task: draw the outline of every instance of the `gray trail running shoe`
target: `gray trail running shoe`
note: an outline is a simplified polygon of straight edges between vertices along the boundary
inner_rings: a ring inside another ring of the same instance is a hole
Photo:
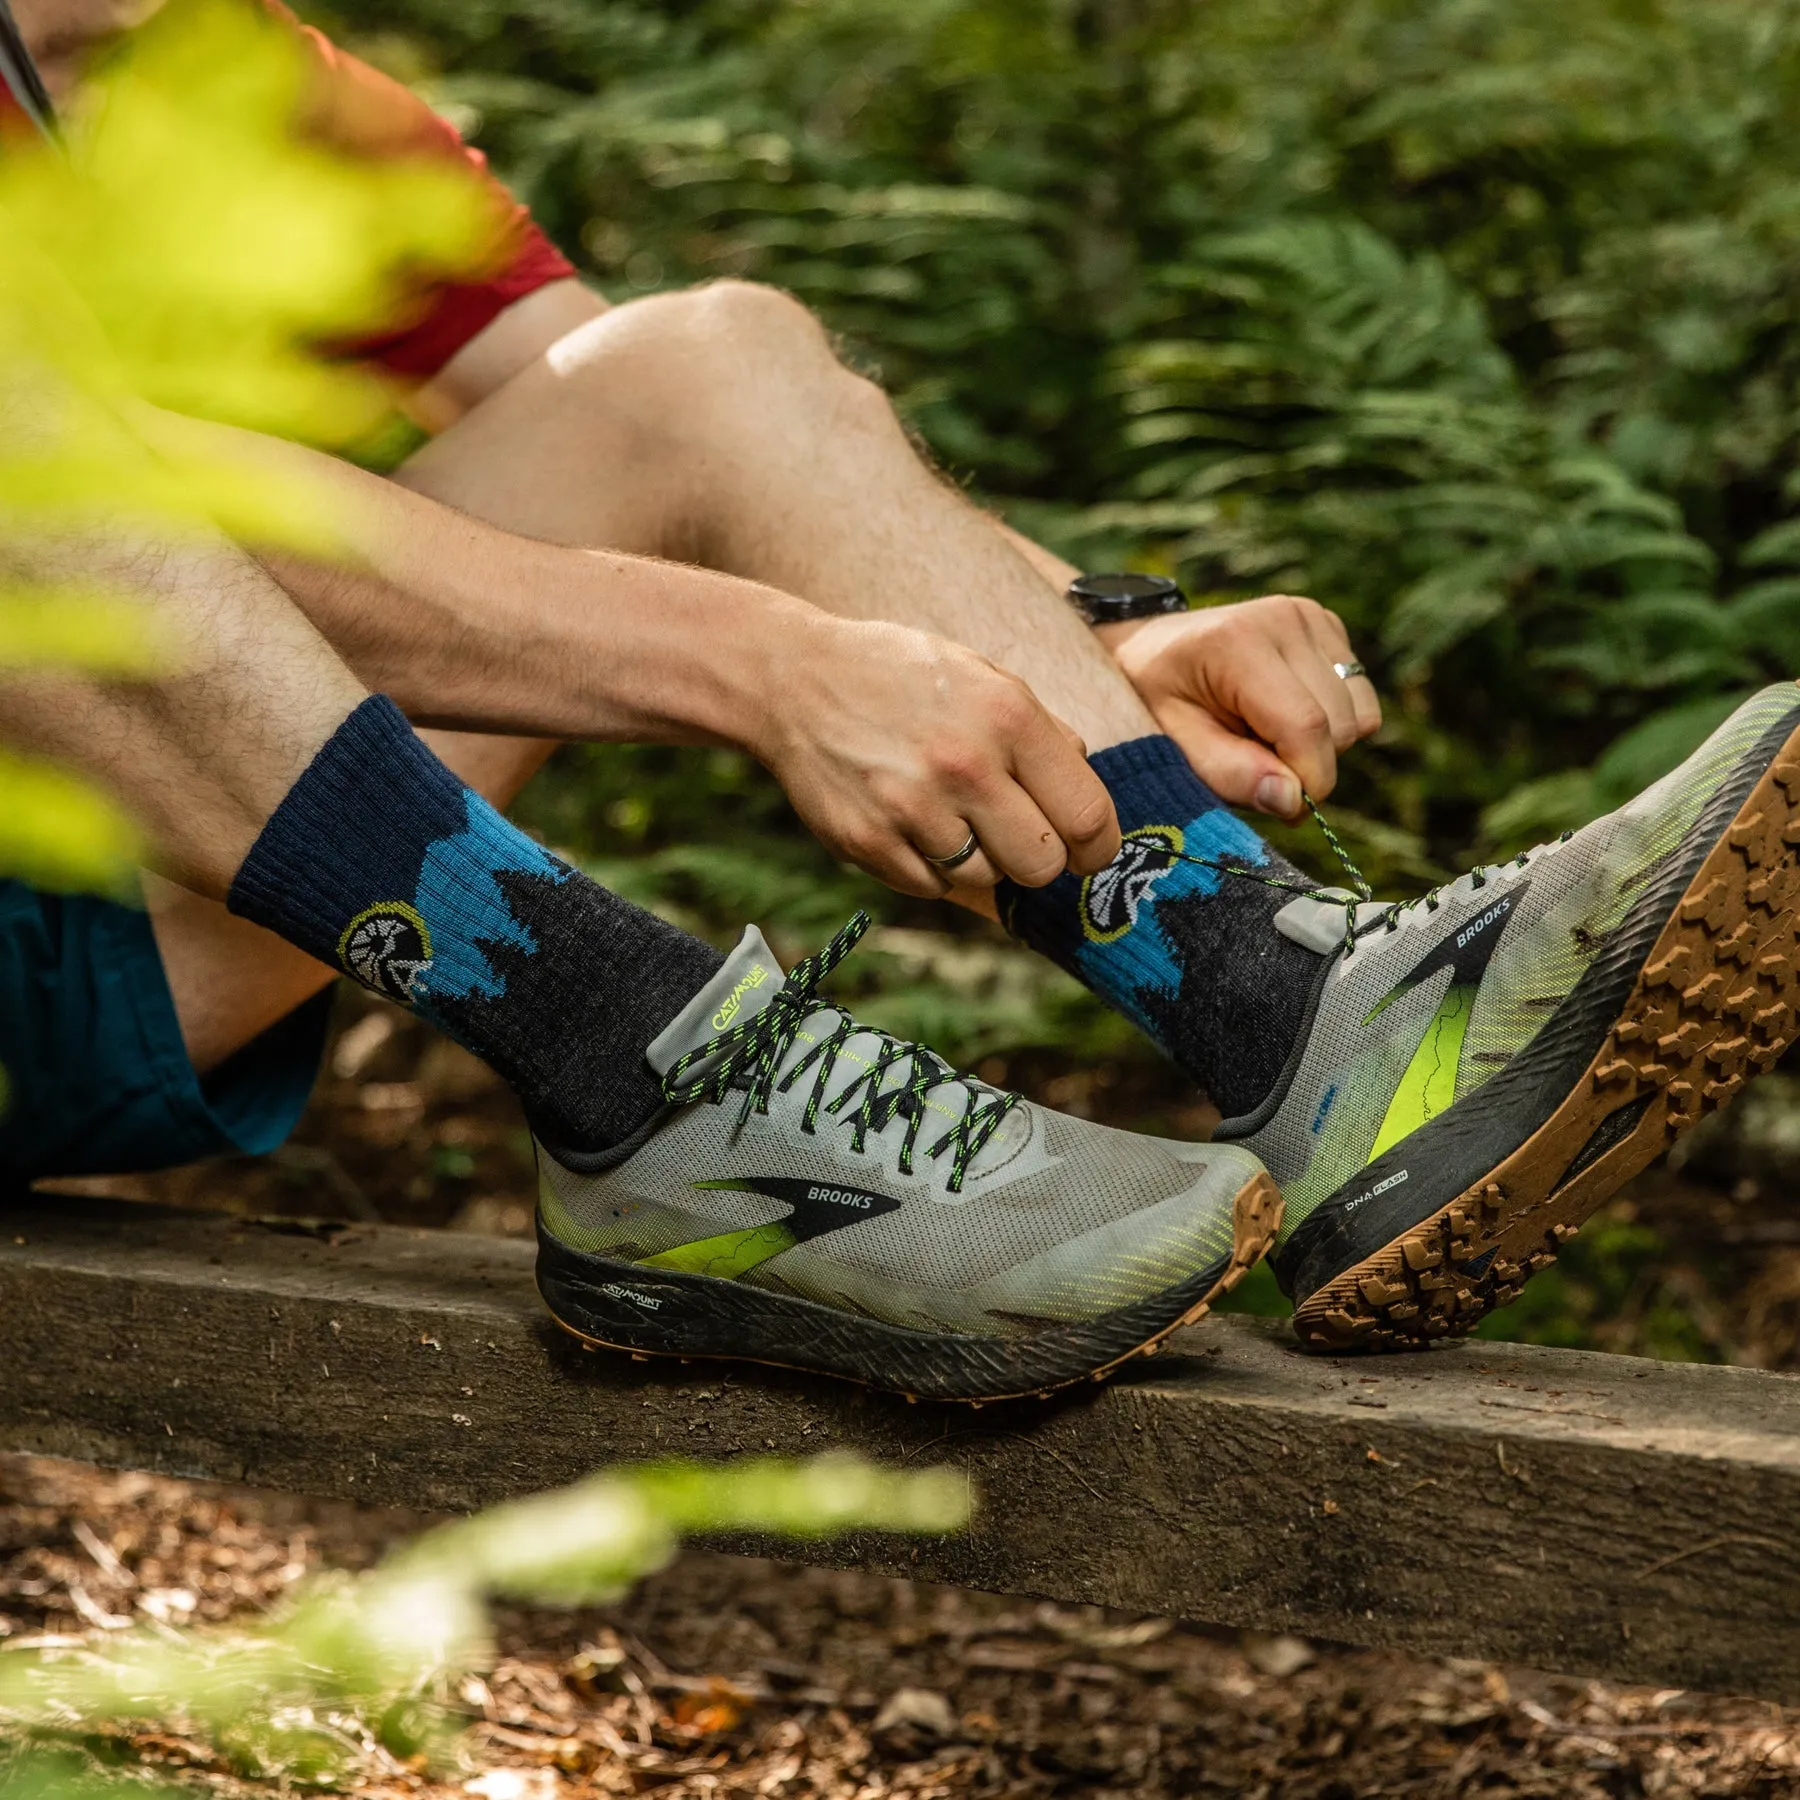
[[[1227,1122],[1216,1135],[1254,1150],[1283,1188],[1287,1223],[1273,1260],[1304,1341],[1326,1349],[1402,1347],[1465,1330],[1514,1296],[1601,1203],[1685,1130],[1780,1056],[1793,1037],[1800,970],[1800,686],[1784,683],[1751,698],[1683,765],[1615,813],[1503,866],[1477,870],[1421,900],[1392,906],[1306,897],[1282,909],[1276,928],[1319,951],[1324,966],[1314,1011],[1274,1092],[1255,1115]]]
[[[861,914],[827,949],[784,976],[759,932],[751,927],[717,976],[649,1048],[672,1109],[609,1157],[582,1160],[540,1145],[539,1288],[556,1319],[586,1341],[640,1353],[736,1358],[825,1372],[921,1398],[983,1400],[1049,1390],[1088,1376],[1098,1379],[1201,1313],[1265,1252],[1280,1221],[1280,1196],[1254,1156],[1240,1149],[1157,1140],[1070,1119],[956,1073],[930,1051],[859,1024],[814,992],[868,925]]]

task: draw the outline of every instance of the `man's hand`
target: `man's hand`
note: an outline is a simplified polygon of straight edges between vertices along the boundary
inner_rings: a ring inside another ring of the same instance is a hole
[[[1087,875],[1107,866],[1121,846],[1112,799],[1086,762],[1084,745],[1070,728],[1046,710],[1024,683],[966,648],[906,626],[844,620],[816,611],[802,632],[783,643],[764,722],[746,744],[774,773],[804,821],[826,846],[901,892],[935,898],[955,887],[990,888],[1003,874],[1029,887],[1047,884],[1066,868]],[[973,831],[981,849],[953,871],[939,871],[926,858],[958,852]]]
[[[1303,812],[1302,791],[1321,800],[1335,787],[1337,754],[1378,730],[1383,718],[1374,688],[1365,677],[1340,678],[1331,665],[1354,660],[1347,633],[1337,616],[1310,598],[1280,596],[1096,628],[1159,724],[1178,743],[1199,775],[1225,800],[1291,821]]]

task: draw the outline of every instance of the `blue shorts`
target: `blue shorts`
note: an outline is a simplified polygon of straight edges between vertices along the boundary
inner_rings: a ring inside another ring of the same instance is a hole
[[[319,1064],[330,997],[326,992],[309,1001],[203,1078],[190,1063],[147,914],[97,897],[42,893],[15,881],[0,880],[0,1066],[6,1081],[0,1101],[0,1188],[16,1187],[41,1176],[140,1172],[230,1152],[261,1154],[283,1142],[306,1103]]]

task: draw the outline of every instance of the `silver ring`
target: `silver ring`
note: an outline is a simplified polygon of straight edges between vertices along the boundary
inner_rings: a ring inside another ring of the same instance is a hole
[[[949,871],[961,866],[972,858],[980,848],[976,833],[971,830],[965,843],[949,855],[940,857],[920,852],[926,861],[941,871]]]
[[[1366,677],[1366,668],[1360,661],[1353,660],[1346,662],[1333,662],[1332,667],[1338,677],[1346,681],[1353,677]]]

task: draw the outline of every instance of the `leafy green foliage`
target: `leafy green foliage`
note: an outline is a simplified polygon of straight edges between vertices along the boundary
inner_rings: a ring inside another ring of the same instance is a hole
[[[1381,747],[1356,759],[1344,798],[1387,833],[1357,845],[1396,884],[1587,818],[1683,754],[1736,694],[1800,661],[1800,523],[1792,520],[1800,347],[1790,302],[1800,276],[1800,152],[1787,125],[1800,81],[1800,8],[1791,0],[1246,0],[1213,9],[1157,0],[334,0],[331,18],[473,128],[554,235],[614,297],[726,274],[779,282],[816,306],[947,463],[1076,560],[1177,565],[1209,597],[1299,588],[1342,610],[1387,694],[1392,724]]]

